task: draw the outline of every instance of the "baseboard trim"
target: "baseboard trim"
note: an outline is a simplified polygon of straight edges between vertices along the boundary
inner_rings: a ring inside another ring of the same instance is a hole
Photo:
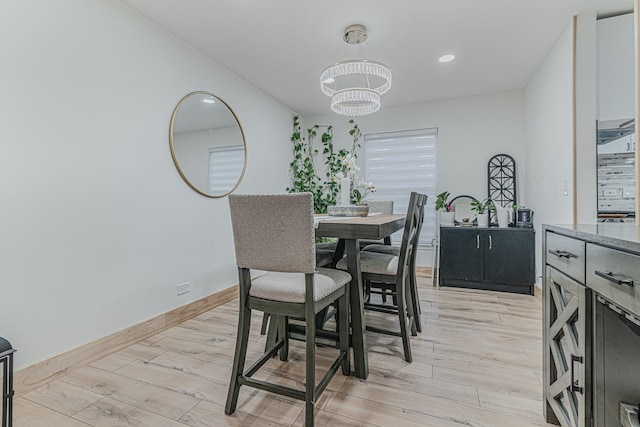
[[[535,283],[533,287],[534,291],[534,295],[538,300],[542,301],[543,297],[541,296],[543,295],[542,288],[540,287],[536,284]]]
[[[416,277],[427,280],[426,285],[428,286],[439,287],[437,283],[433,281],[438,279],[438,269],[434,267],[418,266],[416,268]],[[432,274],[435,274],[435,280],[432,276]]]
[[[17,371],[14,376],[14,388],[17,396],[34,389],[63,375],[71,370],[84,366],[92,362],[129,346],[232,300],[238,296],[238,286],[236,285],[190,303],[163,314],[77,348]]]

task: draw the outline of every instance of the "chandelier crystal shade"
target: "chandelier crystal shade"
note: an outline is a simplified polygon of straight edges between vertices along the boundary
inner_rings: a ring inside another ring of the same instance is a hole
[[[392,76],[391,70],[384,64],[375,60],[361,59],[351,59],[338,62],[324,69],[320,76],[321,91],[331,98],[331,107],[334,112],[347,116],[362,116],[374,113],[380,109],[381,103],[381,96],[391,88]],[[349,45],[358,45],[367,40],[366,27],[356,24],[345,28],[344,41]]]

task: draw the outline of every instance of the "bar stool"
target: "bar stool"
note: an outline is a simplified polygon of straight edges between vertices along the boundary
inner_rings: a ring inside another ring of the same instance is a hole
[[[2,413],[2,422],[1,427],[12,427],[12,414],[13,396],[14,392],[13,387],[13,354],[16,350],[12,348],[10,342],[0,336],[0,361],[3,365],[3,390]]]

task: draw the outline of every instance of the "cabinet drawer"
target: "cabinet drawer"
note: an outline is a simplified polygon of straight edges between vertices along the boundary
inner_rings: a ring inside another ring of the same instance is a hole
[[[587,258],[586,279],[587,285],[597,293],[614,302],[621,307],[636,315],[640,315],[640,256],[635,255],[589,243],[586,249]]]
[[[554,267],[560,271],[572,277],[581,283],[585,283],[585,242],[568,237],[556,234],[552,232],[546,232],[546,246],[547,252],[545,255],[546,259],[546,263]]]

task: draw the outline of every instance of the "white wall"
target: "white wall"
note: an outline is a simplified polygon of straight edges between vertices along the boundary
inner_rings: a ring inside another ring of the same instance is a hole
[[[106,0],[4,0],[0,17],[0,50],[3,58],[0,72],[0,115],[3,119],[0,164],[0,195],[2,202],[0,229],[0,333],[17,347],[16,365],[18,369],[107,335],[237,283],[227,200],[203,198],[186,186],[173,165],[168,142],[169,119],[176,104],[186,94],[198,89],[213,92],[233,107],[245,131],[248,145],[248,166],[239,192],[280,192],[287,186],[292,111],[118,2]],[[191,281],[191,293],[176,297],[176,284]]]
[[[534,224],[536,231],[536,277],[541,276],[541,223],[571,223],[573,216],[573,159],[572,102],[573,58],[572,25],[570,25],[557,42],[528,84],[525,91],[526,133],[527,140],[525,154],[526,170],[525,191],[527,195],[527,206],[534,210]]]
[[[513,156],[516,162],[518,186],[518,204],[527,204],[524,183],[525,172],[524,91],[511,91],[502,93],[444,100],[426,103],[384,108],[373,115],[355,119],[364,135],[367,134],[438,127],[438,192],[450,191],[453,197],[464,194],[480,198],[487,198],[487,163],[492,156],[503,153]],[[303,129],[316,124],[332,124],[334,128],[334,141],[336,146],[349,148],[352,141],[348,133],[350,126],[347,118],[333,115],[327,116],[305,118]],[[432,255],[423,251],[418,261],[419,265],[431,265]]]

